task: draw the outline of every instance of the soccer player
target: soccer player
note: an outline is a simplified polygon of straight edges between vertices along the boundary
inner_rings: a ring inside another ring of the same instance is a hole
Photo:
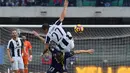
[[[50,28],[48,24],[43,24],[42,28],[44,33],[45,35],[46,33],[45,47],[44,51],[42,52],[45,53],[46,53],[49,47],[49,42],[52,41],[53,41],[57,44],[58,48],[56,48],[57,50],[66,52],[67,50],[69,53],[70,49],[68,48],[67,47],[73,44],[73,46],[70,47],[73,48],[74,48],[74,43],[71,42],[73,41],[69,39],[72,39],[68,37],[70,36],[67,36],[67,35],[63,28],[62,27],[62,20],[63,22],[65,15],[66,17],[66,13],[68,5],[68,0],[65,0],[64,3],[64,7],[60,17]],[[38,37],[40,38],[39,35]],[[42,38],[41,40],[43,40]]]
[[[11,63],[12,70],[16,73],[19,73],[19,69],[20,71],[20,73],[25,73],[24,72],[24,66],[21,52],[24,48],[24,46],[23,42],[18,36],[17,32],[15,30],[13,31],[12,32],[12,38],[13,39],[9,40],[7,47],[7,55],[9,59],[9,60]]]
[[[58,73],[56,72],[63,73],[67,73],[66,63],[66,59],[76,54],[84,53],[88,53],[91,54],[95,51],[93,49],[85,50],[77,50],[68,52],[64,52],[66,53],[60,51],[55,48],[57,48],[57,44],[53,41],[51,41],[48,46],[49,46],[49,49],[52,54],[52,62],[50,67],[47,72],[48,73]],[[39,34],[38,33],[34,31],[35,32],[33,32],[35,36],[39,36]],[[40,38],[42,42],[46,41],[43,39],[45,38],[40,37],[39,40]]]
[[[95,51],[93,49],[85,50],[78,50],[62,53],[64,52],[59,51],[56,49],[54,48],[56,47],[55,43],[51,42],[49,45],[49,49],[52,54],[52,62],[49,69],[48,69],[47,73],[58,73],[56,72],[63,73],[67,73],[67,68],[66,63],[67,65],[66,60],[67,58],[71,57],[76,54],[87,53],[91,54]],[[60,56],[63,55],[64,57],[65,58],[58,57]],[[62,61],[64,62],[61,62]]]
[[[22,37],[24,44],[24,51],[22,53],[23,57],[22,55],[23,59],[24,65],[24,72],[27,73],[28,73],[28,67],[29,61],[32,61],[32,46],[30,42],[26,39],[26,36],[22,36]]]

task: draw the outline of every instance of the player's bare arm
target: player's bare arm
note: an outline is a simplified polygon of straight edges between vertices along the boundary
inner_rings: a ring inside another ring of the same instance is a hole
[[[7,51],[7,55],[11,63],[15,62],[14,61],[10,54],[10,49],[8,47]]]
[[[44,43],[45,43],[45,39],[39,35],[36,31],[33,31],[33,34],[37,37]]]
[[[46,43],[46,45],[45,43],[45,39],[39,35],[36,31],[33,31],[33,34],[41,40],[45,45],[45,50],[44,48],[43,54],[45,54],[48,50],[49,46],[50,45]]]
[[[30,48],[29,48],[29,55],[32,56],[32,46],[31,46],[31,43],[29,42],[30,46],[29,46]],[[31,47],[30,46],[31,46]]]
[[[75,50],[74,53],[77,54],[86,53],[93,54],[94,53],[94,49],[91,49],[87,50]]]
[[[28,55],[24,47],[22,50],[22,56],[25,55]],[[25,53],[26,54],[24,54],[24,53]]]
[[[29,55],[32,55],[32,49],[29,49]]]
[[[63,21],[66,15],[68,6],[68,0],[65,0],[64,5],[64,6],[63,10],[59,19],[61,22]]]
[[[49,43],[46,43],[45,45],[45,49],[43,50],[43,54],[44,54],[49,51]]]
[[[29,55],[29,61],[32,61],[32,49],[29,49],[29,53],[30,57]]]

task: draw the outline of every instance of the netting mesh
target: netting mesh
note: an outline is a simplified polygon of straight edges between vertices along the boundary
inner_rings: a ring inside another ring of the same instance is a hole
[[[72,34],[75,40],[75,48],[76,50],[85,49],[94,49],[95,51],[96,52],[92,55],[86,54],[80,54],[76,55],[77,59],[78,59],[74,65],[72,66],[67,65],[69,70],[69,73],[75,73],[76,71],[76,67],[79,66],[94,66],[101,67],[104,69],[108,67],[109,66],[113,68],[116,68],[120,66],[130,66],[130,45],[129,47],[130,41],[130,28],[85,28],[85,29],[83,33],[75,33],[73,29],[74,28],[65,28],[66,31],[70,31]],[[40,55],[44,48],[44,46],[41,41],[32,34],[33,29],[34,30],[41,34],[43,37],[44,35],[43,33],[42,35],[42,30],[39,28],[2,28],[1,26],[0,31],[0,72],[7,72],[10,67],[10,62],[9,64],[8,58],[6,52],[6,48],[8,41],[11,37],[11,31],[14,30],[20,30],[20,35],[24,35],[28,37],[27,38],[31,43],[33,47],[32,49],[33,53],[33,59],[31,63],[30,61],[29,68],[29,72],[35,72],[33,73],[39,72],[41,73],[46,71],[48,69],[49,65],[46,65],[42,64],[40,57]],[[103,73],[107,73],[106,69]],[[115,69],[114,71],[113,69],[113,73],[116,73]],[[99,72],[95,72],[93,73],[97,73]]]

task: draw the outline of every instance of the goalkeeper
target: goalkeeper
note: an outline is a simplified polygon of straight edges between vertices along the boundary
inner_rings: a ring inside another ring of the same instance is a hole
[[[22,37],[24,44],[24,51],[22,51],[23,56],[21,57],[23,57],[24,67],[24,72],[27,73],[28,73],[28,67],[29,61],[32,61],[32,46],[30,42],[30,41],[27,40],[26,36],[22,36]]]

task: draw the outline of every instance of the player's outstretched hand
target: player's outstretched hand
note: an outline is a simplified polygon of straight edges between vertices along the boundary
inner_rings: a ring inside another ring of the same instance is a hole
[[[90,54],[93,54],[94,53],[94,49],[90,49],[86,51]]]
[[[68,7],[69,2],[67,1],[69,0],[65,0],[64,5],[66,7]]]
[[[39,34],[35,31],[33,31],[33,34],[37,37],[39,37]]]
[[[14,61],[14,59],[12,58],[10,58],[10,62],[13,63]]]
[[[43,53],[41,53],[40,56],[41,59],[43,57]]]

